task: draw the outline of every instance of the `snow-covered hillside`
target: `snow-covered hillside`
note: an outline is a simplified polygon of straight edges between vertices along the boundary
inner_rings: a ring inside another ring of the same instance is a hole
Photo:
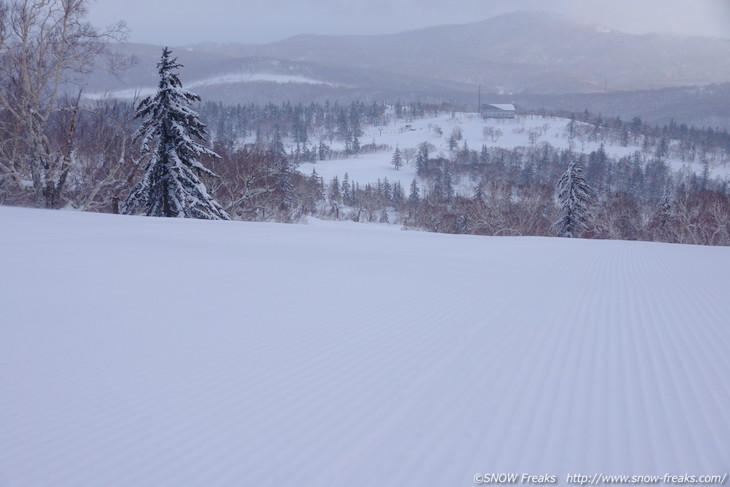
[[[393,226],[311,221],[309,226],[193,221],[0,208],[0,419],[0,485],[5,487],[64,486],[390,486],[473,485],[475,473],[552,474],[565,486],[568,474],[722,475],[730,471],[730,355],[730,248],[562,239],[465,237],[403,231]]]
[[[268,82],[284,84],[290,83],[301,84],[329,85],[334,86],[333,84],[302,76],[265,73],[227,73],[222,75],[194,81],[185,86],[189,89],[197,89],[203,87],[214,87],[222,85],[227,85],[239,83]],[[99,92],[84,94],[84,98],[88,100],[121,99],[124,100],[130,100],[152,95],[157,92],[157,87],[146,86],[133,89],[126,89],[109,92]]]
[[[521,116],[508,120],[484,119],[475,113],[456,113],[407,121],[395,119],[386,127],[366,127],[361,138],[361,144],[385,145],[402,150],[416,147],[425,141],[434,147],[431,157],[450,157],[449,139],[454,130],[460,130],[462,137],[458,144],[461,150],[465,141],[469,148],[478,151],[483,145],[507,149],[536,146],[546,143],[558,149],[569,149],[586,154],[599,149],[602,141],[589,141],[584,138],[569,139],[567,127],[570,121],[564,118],[540,116]],[[372,183],[387,177],[390,182],[400,181],[405,189],[416,175],[415,156],[397,172],[392,163],[392,150],[354,157],[301,164],[300,171],[309,176],[313,168],[327,181],[336,176],[341,180],[346,172],[350,180],[363,184]],[[617,159],[642,151],[641,145],[631,144],[624,146],[617,144],[605,144],[605,151],[608,156]],[[666,161],[673,170],[683,170],[700,174],[704,170],[701,163],[684,161],[675,156],[669,156]],[[709,165],[710,176],[724,178],[730,177],[730,167],[727,160],[718,159]],[[332,147],[339,150],[344,149],[344,144],[335,142]],[[293,150],[293,143],[288,148]],[[578,122],[579,127],[585,125]]]

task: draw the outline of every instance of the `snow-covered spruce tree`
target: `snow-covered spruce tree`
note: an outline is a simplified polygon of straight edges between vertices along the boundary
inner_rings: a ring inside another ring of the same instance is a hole
[[[136,109],[135,118],[144,119],[135,136],[135,140],[141,140],[143,153],[150,154],[142,181],[136,186],[123,204],[122,211],[129,214],[144,208],[147,216],[177,217],[222,220],[230,219],[225,210],[209,194],[200,179],[201,174],[217,177],[214,173],[207,169],[196,159],[203,154],[217,158],[221,157],[202,145],[207,134],[205,126],[199,119],[198,114],[189,108],[190,104],[201,100],[198,95],[183,89],[176,70],[181,67],[176,58],[171,58],[171,50],[164,48],[158,67],[160,78],[157,93],[141,100]]]
[[[550,227],[558,237],[580,237],[584,231],[588,229],[591,218],[590,207],[593,199],[592,194],[592,189],[585,180],[582,167],[574,159],[561,177],[557,185],[560,218]]]

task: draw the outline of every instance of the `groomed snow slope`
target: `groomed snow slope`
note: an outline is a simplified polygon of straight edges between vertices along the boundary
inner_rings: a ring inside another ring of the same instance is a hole
[[[309,226],[175,220],[0,208],[0,483],[3,487],[66,486],[469,486],[475,473],[553,473],[564,486],[567,474],[724,474],[730,470],[730,248],[538,238],[487,238],[408,232],[389,226],[312,222]]]

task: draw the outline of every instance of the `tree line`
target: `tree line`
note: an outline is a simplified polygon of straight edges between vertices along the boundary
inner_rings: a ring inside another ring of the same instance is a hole
[[[439,232],[490,235],[565,235],[595,238],[654,241],[714,245],[730,245],[730,202],[727,179],[710,178],[707,172],[672,171],[667,162],[654,151],[648,156],[639,151],[621,158],[608,157],[603,145],[587,154],[558,149],[546,143],[528,147],[507,149],[483,146],[479,151],[462,148],[445,157],[429,158],[428,144],[424,142],[419,149],[420,156],[416,161],[421,188],[417,198],[410,199],[403,223]],[[561,195],[571,191],[581,193],[579,226],[561,232],[559,222],[565,218],[565,202]],[[572,187],[565,184],[568,177],[573,178]]]
[[[448,136],[449,154],[437,154],[426,141],[415,148],[385,147],[362,141],[364,127],[437,115],[450,108],[443,105],[366,103],[254,104],[230,106],[203,102],[183,89],[175,71],[180,66],[165,50],[159,66],[161,79],[157,94],[139,102],[104,100],[89,104],[61,89],[65,82],[90,70],[101,58],[119,66],[120,61],[109,54],[107,40],[124,35],[123,25],[101,33],[82,21],[87,9],[85,0],[16,1],[0,4],[0,184],[0,204],[58,208],[67,206],[90,211],[266,221],[295,221],[305,216],[395,223],[440,232],[491,235],[552,235],[730,245],[730,206],[727,181],[710,178],[710,167],[729,157],[730,135],[724,130],[691,127],[673,122],[662,127],[645,125],[638,117],[628,122],[591,114],[564,114],[569,148],[563,151],[540,141],[539,129],[531,129],[529,146],[509,150],[484,144],[478,149],[471,148],[458,130]],[[361,184],[346,177],[325,181],[316,173],[300,174],[298,164],[392,150],[393,165],[414,164],[418,176],[406,187],[386,179]],[[626,157],[610,158],[603,144],[641,147]],[[702,164],[701,173],[671,170],[670,158]],[[495,143],[502,134],[495,129],[484,137]],[[585,154],[586,144],[601,142],[600,148]]]

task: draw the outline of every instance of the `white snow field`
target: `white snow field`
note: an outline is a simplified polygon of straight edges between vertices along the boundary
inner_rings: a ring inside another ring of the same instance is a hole
[[[536,146],[546,143],[559,149],[567,149],[571,146],[567,134],[568,119],[533,115],[527,116],[520,115],[513,119],[484,119],[475,113],[458,113],[405,121],[397,119],[385,127],[364,126],[364,134],[360,139],[361,144],[384,144],[390,146],[392,150],[342,159],[335,159],[301,164],[299,170],[306,175],[311,174],[313,167],[328,183],[335,175],[341,180],[347,172],[350,180],[361,184],[374,183],[387,177],[390,182],[400,181],[406,192],[409,184],[416,175],[415,157],[398,171],[392,165],[392,156],[396,146],[402,150],[416,147],[425,141],[433,146],[431,157],[449,157],[448,139],[456,127],[462,131],[463,139],[458,143],[461,149],[465,140],[471,149],[479,151],[483,145],[507,149]],[[709,168],[711,176],[723,179],[730,177],[730,166],[725,158],[713,156]],[[679,170],[701,174],[703,167],[699,161],[686,162],[676,157],[668,157],[667,162],[673,170]],[[611,157],[618,159],[642,150],[636,145],[625,146],[606,144],[605,151]],[[599,149],[601,141],[588,142],[576,139],[574,150],[579,153],[588,153]],[[502,134],[497,136],[485,135],[485,128]],[[340,150],[344,149],[344,144],[334,140],[333,147]],[[294,149],[291,140],[287,149]],[[246,141],[251,142],[255,139],[252,135]],[[466,194],[472,195],[472,187]]]
[[[258,82],[262,81],[283,84],[292,83],[337,86],[331,83],[301,76],[264,73],[231,73],[224,75],[202,79],[186,84],[187,89],[238,83],[243,83]],[[84,94],[83,98],[89,100],[120,99],[127,100],[154,95],[157,91],[157,87],[146,86],[133,89],[127,89],[108,92],[99,92]]]
[[[309,225],[291,225],[196,221],[0,208],[0,485],[4,487],[67,486],[141,487],[180,486],[473,486],[475,473],[555,475],[558,484],[567,485],[567,474],[665,475],[725,475],[730,469],[730,248],[587,240],[455,236],[406,231],[390,226],[311,221]]]

